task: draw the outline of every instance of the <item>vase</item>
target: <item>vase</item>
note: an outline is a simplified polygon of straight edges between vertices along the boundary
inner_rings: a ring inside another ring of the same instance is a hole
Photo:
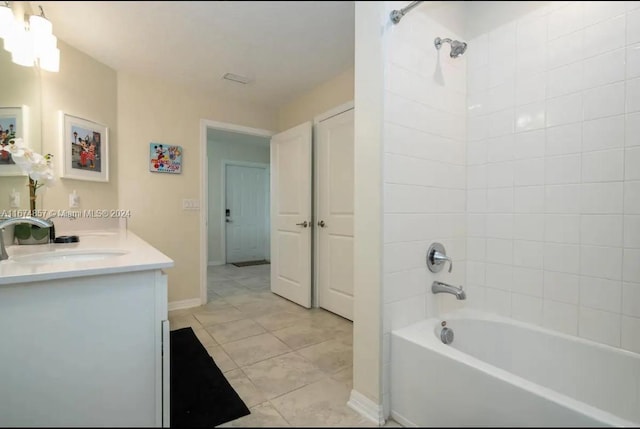
[[[34,225],[26,224],[19,224],[15,226],[14,234],[17,240],[19,245],[41,244],[45,244],[49,243],[50,232],[50,228],[42,228]]]

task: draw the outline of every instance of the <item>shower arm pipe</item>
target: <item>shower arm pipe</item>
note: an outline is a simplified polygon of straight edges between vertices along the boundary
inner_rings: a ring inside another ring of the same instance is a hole
[[[395,24],[398,24],[404,15],[419,4],[423,2],[424,1],[413,1],[407,6],[399,10],[393,10],[390,14],[391,21]]]

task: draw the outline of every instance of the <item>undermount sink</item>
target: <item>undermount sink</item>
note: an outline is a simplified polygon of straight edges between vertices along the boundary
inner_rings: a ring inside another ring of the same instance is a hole
[[[120,256],[129,252],[117,249],[110,250],[98,249],[92,250],[88,249],[86,250],[72,250],[45,252],[11,257],[10,259],[16,262],[23,263],[34,264],[75,262],[79,262],[99,260]]]

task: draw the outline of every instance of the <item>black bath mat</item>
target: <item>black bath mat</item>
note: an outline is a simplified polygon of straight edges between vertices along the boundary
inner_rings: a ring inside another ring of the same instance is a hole
[[[258,265],[270,264],[270,262],[266,260],[259,260],[255,261],[250,261],[233,263],[231,264],[237,267],[242,267]]]
[[[249,414],[250,412],[198,339],[191,327],[171,331],[170,336],[170,427],[174,428],[183,427],[213,427]]]

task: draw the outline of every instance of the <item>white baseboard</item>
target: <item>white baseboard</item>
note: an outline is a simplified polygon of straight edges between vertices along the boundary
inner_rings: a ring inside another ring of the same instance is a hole
[[[218,266],[225,265],[225,262],[219,261],[209,261],[207,265],[210,266]]]
[[[383,426],[385,423],[383,408],[382,404],[378,404],[373,401],[364,395],[352,389],[347,405],[364,417],[375,423],[379,426]]]
[[[201,299],[199,298],[196,298],[192,299],[188,299],[186,300],[169,302],[168,305],[168,311],[170,311],[189,308],[196,307],[201,305]]]
[[[401,415],[393,411],[391,413],[391,418],[404,427],[419,427],[419,426],[407,419]]]

